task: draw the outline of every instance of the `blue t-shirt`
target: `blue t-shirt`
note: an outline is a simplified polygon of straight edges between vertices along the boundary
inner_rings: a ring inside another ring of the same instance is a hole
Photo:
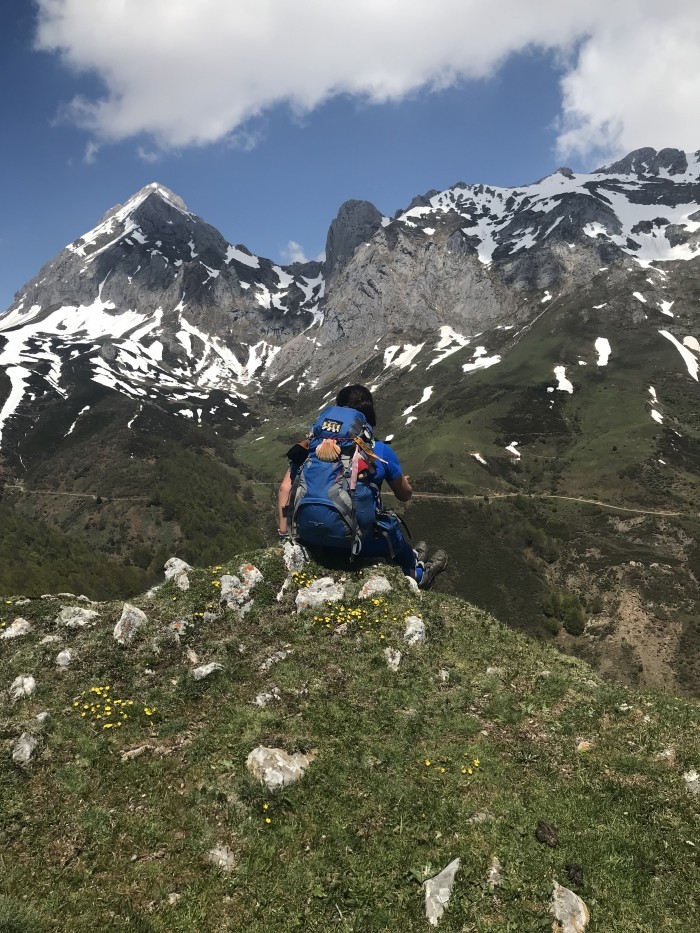
[[[375,481],[379,486],[385,480],[392,482],[400,478],[403,472],[397,456],[393,449],[390,445],[380,441],[375,441],[373,448],[373,452],[381,459],[388,462],[384,463],[380,460],[374,461],[375,471]]]

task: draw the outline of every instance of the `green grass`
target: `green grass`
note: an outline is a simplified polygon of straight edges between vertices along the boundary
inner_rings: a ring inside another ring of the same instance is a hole
[[[346,610],[359,609],[344,636],[334,633],[340,610],[296,614],[293,602],[297,582],[277,601],[285,574],[279,549],[253,555],[266,580],[255,591],[255,608],[241,620],[233,611],[208,624],[197,614],[216,603],[220,572],[237,569],[239,561],[191,574],[192,587],[186,594],[166,583],[151,600],[136,600],[150,618],[147,629],[131,648],[118,648],[110,635],[122,604],[101,604],[101,622],[94,630],[61,633],[62,644],[40,645],[43,635],[56,632],[57,601],[39,599],[18,607],[2,602],[5,620],[19,612],[35,624],[35,633],[14,642],[0,641],[0,683],[30,671],[38,681],[36,696],[3,709],[0,727],[0,780],[3,786],[0,930],[90,932],[96,928],[154,931],[406,931],[426,929],[419,882],[459,855],[462,865],[442,930],[543,932],[552,926],[547,912],[552,878],[569,887],[565,866],[574,862],[584,867],[582,895],[592,913],[591,931],[645,932],[696,928],[700,920],[693,888],[699,861],[692,842],[698,802],[685,791],[682,773],[697,766],[698,703],[606,686],[584,664],[524,638],[482,611],[439,591],[419,600],[394,568],[382,568],[394,586],[385,603],[359,603],[355,594],[368,571],[346,571]],[[246,756],[257,743],[317,753],[302,782],[274,795],[252,780],[245,767]],[[85,691],[109,684],[112,697],[134,701],[133,716],[109,731],[83,707]],[[25,769],[10,762],[12,742],[41,709],[51,713],[37,758]],[[427,645],[408,649],[402,642],[404,618],[419,613],[427,626]],[[238,860],[228,875],[208,864],[206,852],[217,843],[229,845]],[[202,663],[218,660],[225,669],[198,683],[189,677],[188,648]],[[560,844],[551,850],[533,838],[541,819],[557,826]],[[495,896],[487,891],[486,875],[493,854],[502,862],[504,883]],[[401,667],[392,674],[381,655],[387,643],[405,652]],[[63,643],[74,649],[75,663],[58,673],[52,660]],[[262,710],[253,698],[276,685],[281,697]],[[167,625],[184,618],[192,625],[178,644]],[[281,647],[292,654],[264,673],[262,663]],[[146,743],[152,748],[125,762],[121,752]],[[676,758],[671,767],[657,756],[672,745]],[[575,750],[580,738],[592,742],[588,753]],[[484,811],[491,815],[483,823],[469,820]],[[451,672],[447,685],[439,679],[443,667]],[[310,576],[328,572],[312,564]]]

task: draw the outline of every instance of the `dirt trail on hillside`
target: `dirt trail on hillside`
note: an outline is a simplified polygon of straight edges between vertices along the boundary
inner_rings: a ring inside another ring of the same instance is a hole
[[[567,496],[554,494],[539,493],[523,496],[529,498],[544,499],[542,498],[556,499],[594,505],[603,508],[643,515],[651,515],[669,517],[678,517],[688,513],[680,511],[650,510],[621,506],[606,502],[580,497]],[[525,494],[519,492],[507,493],[492,493],[481,495],[465,496],[457,494],[424,493],[414,492],[412,499],[463,500],[474,500],[512,498],[521,496]]]

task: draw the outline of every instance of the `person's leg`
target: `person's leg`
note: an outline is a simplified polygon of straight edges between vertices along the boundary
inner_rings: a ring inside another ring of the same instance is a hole
[[[394,516],[383,516],[377,524],[377,529],[374,537],[364,542],[359,556],[363,558],[384,557],[391,559],[400,565],[403,572],[408,576],[416,578],[417,559],[414,550],[404,537],[398,519]]]

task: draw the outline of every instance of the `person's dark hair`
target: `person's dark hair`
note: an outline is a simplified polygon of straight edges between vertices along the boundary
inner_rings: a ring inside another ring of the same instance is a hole
[[[336,399],[336,405],[343,407],[348,407],[360,412],[364,415],[367,421],[372,427],[376,427],[376,416],[374,408],[372,393],[367,387],[359,384],[346,386],[340,390]]]

